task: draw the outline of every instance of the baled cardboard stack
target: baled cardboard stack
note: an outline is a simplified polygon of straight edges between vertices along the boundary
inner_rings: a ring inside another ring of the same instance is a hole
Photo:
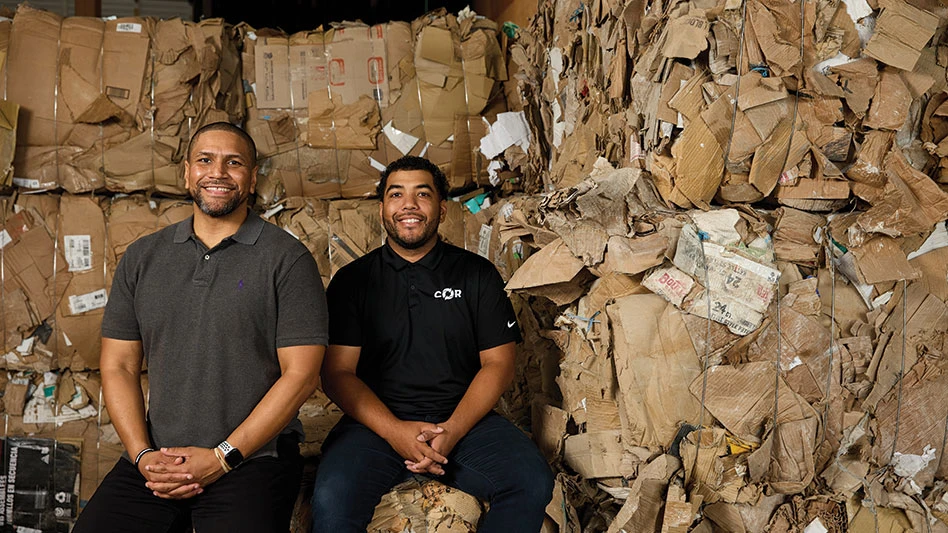
[[[335,270],[381,243],[377,200],[337,199],[373,195],[377,174],[368,157],[384,164],[404,153],[427,154],[446,168],[456,189],[487,179],[486,166],[468,156],[484,115],[504,110],[502,85],[507,73],[493,22],[435,13],[414,25],[398,22],[371,28],[351,23],[291,38],[292,46],[264,29],[259,40],[247,25],[236,29],[216,19],[197,23],[142,18],[115,20],[66,18],[21,6],[13,20],[0,21],[0,45],[10,55],[3,74],[11,101],[0,106],[0,167],[7,169],[5,181],[27,193],[3,198],[2,254],[3,270],[4,414],[9,435],[40,437],[55,458],[61,446],[75,446],[80,460],[78,490],[60,490],[50,501],[69,500],[69,510],[39,509],[4,518],[7,524],[40,528],[45,512],[57,512],[58,527],[66,527],[123,450],[101,399],[98,369],[99,327],[113,272],[126,248],[136,239],[191,215],[191,203],[173,198],[163,199],[150,194],[182,195],[181,165],[189,136],[199,125],[218,120],[240,121],[249,103],[248,128],[260,144],[264,174],[259,184],[257,205],[265,208],[264,217],[298,237],[313,252],[326,284]],[[258,105],[254,73],[255,45],[268,52],[318,44],[321,58],[334,67],[315,91],[310,80],[293,78],[291,98],[302,97],[305,106]],[[411,497],[405,502],[428,512],[427,523],[460,532],[466,495],[436,495],[445,488],[435,483],[422,499]],[[308,438],[303,448],[305,455],[316,455],[324,437],[342,413],[319,392],[300,409]],[[333,178],[328,188],[305,186],[280,174],[280,156],[296,164],[299,154],[330,154],[334,164],[313,170]],[[464,244],[462,205],[452,201],[442,231],[447,241]],[[351,64],[367,63],[376,82],[367,87]],[[419,492],[419,486],[391,493],[396,499]],[[467,520],[471,529],[480,510],[476,501]],[[237,48],[245,42],[244,58],[243,66]],[[338,168],[336,158],[353,162]]]
[[[700,531],[945,529],[944,368],[948,322],[948,196],[945,192],[943,14],[933,4],[896,2],[872,7],[854,2],[753,3],[686,1],[647,10],[644,2],[541,1],[534,23],[511,44],[506,64],[493,22],[437,12],[413,22],[370,27],[348,23],[291,36],[241,25],[235,33],[218,21],[72,21],[22,8],[13,22],[0,23],[0,46],[8,41],[12,70],[18,44],[36,38],[51,81],[40,91],[15,90],[19,116],[15,176],[34,176],[20,186],[42,189],[181,192],[179,164],[189,130],[211,119],[245,115],[264,161],[256,205],[312,250],[324,279],[381,242],[377,201],[357,199],[373,193],[377,168],[405,153],[424,154],[446,169],[454,189],[483,186],[451,204],[445,238],[491,259],[508,282],[524,335],[515,384],[498,406],[511,418],[526,425],[560,472],[546,530]],[[191,206],[172,201],[63,195],[6,198],[3,297],[7,369],[5,413],[26,432],[84,437],[83,455],[97,441],[104,474],[121,447],[99,402],[96,360],[100,297],[123,250],[134,238],[186,216]],[[147,43],[138,104],[126,106],[105,58],[139,48],[105,46],[113,39],[131,39],[138,23]],[[302,408],[312,453],[340,412],[319,394]],[[412,512],[384,515],[378,529],[417,526]],[[408,510],[418,487],[388,495],[392,507]],[[56,427],[49,417],[27,418],[47,411],[81,418]],[[529,195],[492,198],[488,185]],[[83,461],[83,494],[96,483]],[[233,35],[243,42],[238,62]]]
[[[507,79],[505,59],[497,38],[497,25],[488,19],[458,18],[441,10],[410,23],[394,22],[370,27],[352,22],[290,35],[244,26],[243,77],[245,85],[254,89],[247,94],[248,127],[265,159],[262,167],[267,181],[261,201],[266,207],[286,197],[356,198],[374,195],[379,170],[402,155],[424,155],[446,170],[452,190],[487,181],[487,162],[473,151],[484,130],[484,119],[493,122],[498,112],[506,111],[502,82]]]
[[[163,21],[150,18],[100,19],[79,17],[63,18],[53,13],[21,6],[13,19],[0,22],[0,43],[8,56],[2,73],[6,98],[21,105],[21,119],[16,148],[14,183],[25,190],[40,191],[62,189],[75,194],[105,189],[116,192],[149,191],[183,194],[181,164],[191,132],[204,123],[222,120],[240,121],[244,112],[235,29],[218,19],[192,23],[176,19]]]
[[[945,134],[937,110],[944,100],[946,64],[940,58],[944,13],[935,4],[891,2],[872,7],[854,2],[677,2],[656,10],[642,2],[577,2],[540,2],[537,16],[511,48],[513,78],[532,133],[528,168],[523,185],[528,193],[487,218],[498,241],[482,248],[528,303],[535,320],[520,320],[528,336],[554,340],[560,354],[543,356],[532,427],[542,449],[562,468],[548,530],[667,531],[777,531],[948,530],[943,512],[945,409],[943,374],[948,322],[945,223],[948,207],[939,148]]]

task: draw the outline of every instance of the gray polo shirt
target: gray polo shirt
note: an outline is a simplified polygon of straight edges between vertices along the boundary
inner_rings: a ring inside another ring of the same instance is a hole
[[[276,348],[303,345],[325,345],[327,341],[327,307],[318,267],[306,248],[289,234],[250,212],[238,231],[210,250],[192,233],[192,217],[138,240],[130,246],[117,267],[102,324],[102,336],[122,340],[141,340],[148,367],[149,382],[148,421],[154,446],[191,446],[214,447],[231,433],[250,413],[281,374]],[[263,447],[257,455],[274,455],[276,447],[275,439]],[[296,418],[284,431],[303,431]]]

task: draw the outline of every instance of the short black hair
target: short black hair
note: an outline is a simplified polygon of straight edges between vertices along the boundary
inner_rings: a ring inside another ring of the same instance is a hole
[[[376,193],[380,198],[384,197],[388,176],[397,171],[416,170],[427,171],[433,178],[434,184],[439,196],[439,200],[446,200],[448,197],[448,192],[449,188],[446,176],[439,167],[430,161],[424,158],[416,156],[404,156],[390,163],[382,173],[376,189]]]
[[[232,133],[244,140],[250,151],[250,168],[255,167],[257,160],[257,153],[255,143],[251,136],[245,131],[239,127],[227,122],[221,121],[205,125],[200,128],[192,135],[188,145],[187,158],[189,162],[192,154],[192,149],[197,139],[203,134],[210,131],[224,131]]]

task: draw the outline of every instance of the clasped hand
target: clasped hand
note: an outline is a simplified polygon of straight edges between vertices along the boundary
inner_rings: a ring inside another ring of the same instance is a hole
[[[394,437],[389,440],[392,446],[405,460],[406,469],[414,473],[419,474],[444,475],[444,470],[443,466],[449,462],[447,458],[460,437],[448,422],[440,424],[434,424],[423,422],[401,421]]]
[[[150,489],[155,496],[165,499],[185,499],[193,497],[203,492],[204,488],[220,478],[224,472],[212,449],[196,447],[173,447],[147,453],[141,458],[138,469],[146,479],[146,487]]]

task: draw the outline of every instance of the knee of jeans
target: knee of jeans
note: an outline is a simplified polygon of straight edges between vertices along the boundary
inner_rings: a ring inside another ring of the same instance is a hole
[[[554,487],[554,477],[549,467],[545,463],[543,469],[538,469],[527,488],[526,499],[533,505],[541,507],[545,507],[551,500]]]
[[[343,484],[336,482],[331,475],[324,475],[321,471],[317,476],[311,501],[312,513],[314,517],[324,516],[338,513],[346,509],[351,498],[348,497],[348,491]]]
[[[523,462],[522,467],[510,472],[513,492],[517,493],[522,504],[532,507],[545,507],[551,499],[554,486],[554,476],[549,466],[544,460]]]

